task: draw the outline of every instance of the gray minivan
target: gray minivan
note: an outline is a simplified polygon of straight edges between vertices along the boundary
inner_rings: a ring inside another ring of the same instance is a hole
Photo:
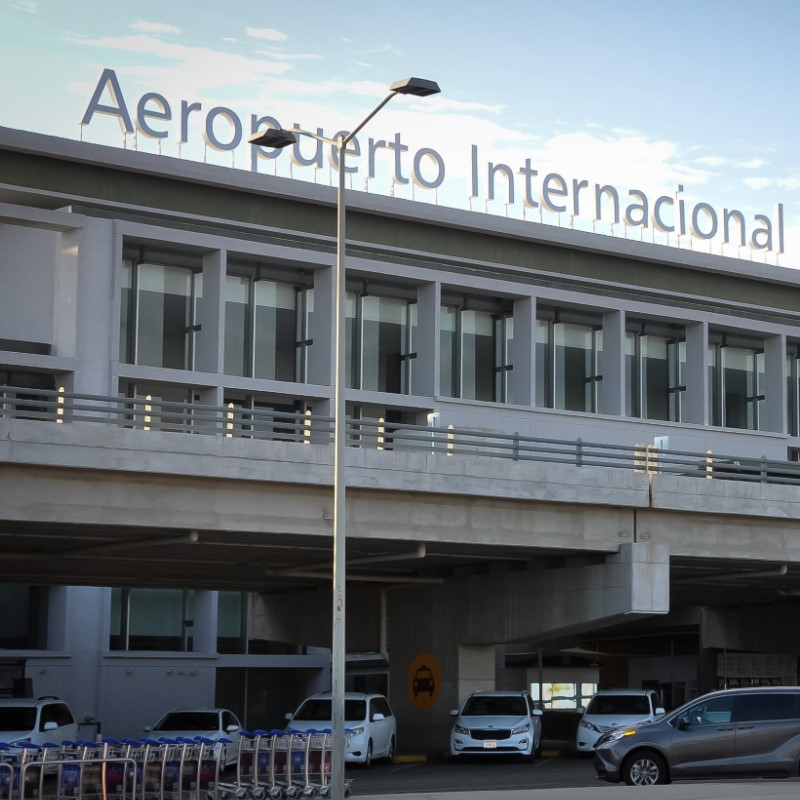
[[[787,777],[800,775],[800,687],[777,687],[731,689],[713,692],[696,699],[654,722],[618,728],[604,733],[596,743],[594,765],[598,778],[612,782],[624,782],[630,785],[664,784],[674,780],[730,777]]]

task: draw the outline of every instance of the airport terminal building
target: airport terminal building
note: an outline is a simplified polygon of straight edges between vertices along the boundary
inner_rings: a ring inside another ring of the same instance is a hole
[[[552,706],[577,704],[598,686],[657,687],[670,706],[717,686],[798,682],[800,589],[800,271],[757,262],[351,191],[347,199],[347,630],[349,686],[386,692],[394,705],[403,744],[434,749],[446,742],[450,711],[474,688],[530,688]],[[251,727],[275,727],[306,693],[327,688],[331,618],[333,338],[336,195],[331,187],[0,128],[0,693],[59,694],[86,721],[113,735],[134,735],[169,707],[219,704],[235,709]],[[413,678],[430,675],[423,696]]]

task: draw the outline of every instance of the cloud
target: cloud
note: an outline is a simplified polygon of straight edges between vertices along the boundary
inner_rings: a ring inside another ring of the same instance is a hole
[[[130,24],[130,28],[140,31],[144,33],[160,34],[175,33],[179,34],[183,31],[179,27],[165,23],[155,22],[151,22],[140,20]]]
[[[695,163],[712,168],[723,166],[730,162],[727,158],[719,156],[703,156],[695,159]]]
[[[288,39],[288,35],[281,32],[273,28],[259,28],[247,27],[245,31],[247,36],[261,40],[270,41],[283,41]]]
[[[38,14],[38,5],[36,0],[16,0],[9,5],[13,9],[24,13],[33,14]]]
[[[792,191],[800,189],[800,175],[789,176],[777,178],[761,177],[750,177],[743,179],[744,185],[752,189],[778,188]]]
[[[740,168],[747,169],[758,169],[766,166],[768,162],[765,159],[755,158],[745,162],[740,162],[737,164]]]

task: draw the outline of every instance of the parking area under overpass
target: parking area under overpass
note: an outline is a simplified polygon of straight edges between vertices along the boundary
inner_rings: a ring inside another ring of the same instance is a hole
[[[386,653],[397,716],[441,741],[441,731],[407,698],[408,667],[419,654],[437,653],[441,697],[450,708],[469,690],[495,681],[497,644],[523,663],[525,654],[618,663],[633,654],[667,658],[693,647],[800,654],[800,642],[791,623],[800,591],[800,507],[796,485],[715,478],[647,469],[634,457],[627,468],[384,448],[348,447],[348,650]],[[257,615],[251,621],[263,639],[324,647],[330,642],[331,508],[332,450],[326,443],[232,439],[87,423],[42,424],[41,420],[0,418],[0,538],[6,582],[57,585],[179,587],[208,591],[231,589],[258,593]]]

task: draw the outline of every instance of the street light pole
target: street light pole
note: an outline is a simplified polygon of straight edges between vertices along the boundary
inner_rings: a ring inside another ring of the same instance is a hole
[[[346,445],[347,441],[346,418],[346,223],[345,164],[347,147],[360,130],[397,94],[427,96],[441,91],[435,82],[416,78],[410,78],[392,83],[389,94],[351,132],[341,135],[335,140],[303,130],[268,129],[249,138],[251,144],[279,149],[297,141],[296,133],[328,143],[336,148],[338,164],[336,256],[332,283],[335,294],[334,337],[335,360],[333,376],[334,386],[334,415],[333,535],[331,693],[332,707],[331,800],[345,800],[344,756],[345,752],[344,704],[346,649]]]

